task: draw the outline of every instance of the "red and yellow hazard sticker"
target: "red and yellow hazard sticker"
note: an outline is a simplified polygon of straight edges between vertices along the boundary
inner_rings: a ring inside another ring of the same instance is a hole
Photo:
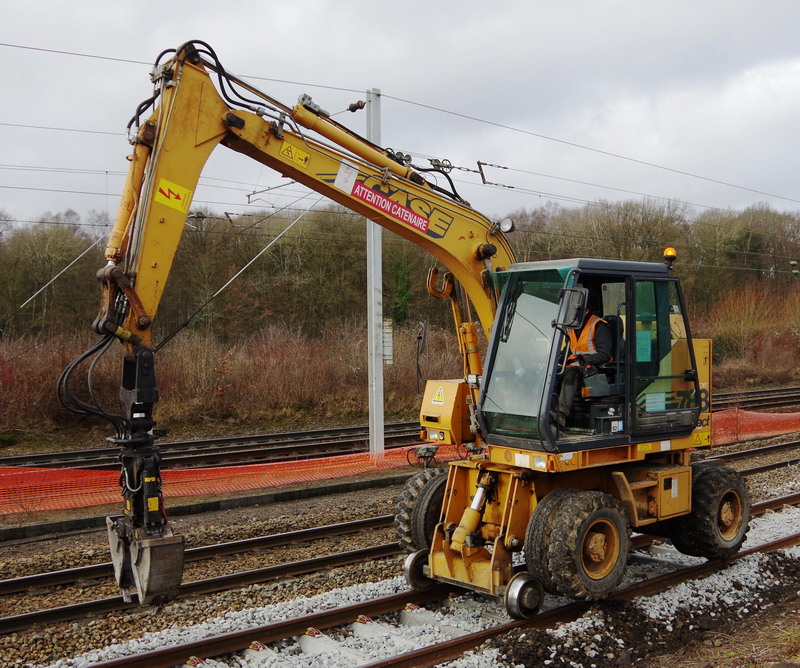
[[[165,205],[187,214],[191,201],[193,191],[189,189],[182,187],[172,182],[162,178],[159,181],[154,198],[154,201]]]

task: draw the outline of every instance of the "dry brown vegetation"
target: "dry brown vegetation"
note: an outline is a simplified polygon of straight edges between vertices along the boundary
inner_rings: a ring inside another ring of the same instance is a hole
[[[366,330],[363,325],[352,323],[338,326],[318,337],[305,336],[295,328],[272,326],[237,344],[224,343],[196,332],[175,339],[157,354],[157,376],[161,395],[156,416],[161,426],[224,423],[230,425],[264,424],[271,421],[285,423],[310,421],[320,424],[353,424],[366,421],[367,397],[367,365]],[[33,429],[71,427],[82,421],[58,405],[54,390],[60,371],[88,345],[79,337],[56,336],[46,340],[21,339],[0,342],[0,382],[3,388],[3,399],[0,403],[0,429]],[[387,419],[410,419],[418,408],[416,368],[417,331],[400,328],[394,337],[394,364],[384,367],[386,410]],[[424,375],[434,378],[460,376],[460,358],[453,334],[435,329],[427,333],[427,346],[420,360]],[[107,408],[118,410],[113,401],[117,394],[120,347],[115,345],[93,373],[95,391]],[[84,397],[86,393],[77,383],[71,388]]]
[[[250,425],[286,424],[355,424],[367,420],[367,353],[365,325],[354,321],[334,326],[319,335],[306,335],[296,326],[271,326],[237,342],[224,342],[206,333],[188,332],[178,336],[157,354],[157,373],[161,398],[156,413],[160,426],[223,425],[244,428]],[[800,293],[773,292],[763,286],[754,286],[730,293],[695,323],[694,336],[713,338],[715,349],[714,388],[719,391],[759,386],[797,383],[800,378]],[[56,400],[54,385],[61,370],[91,342],[87,336],[61,336],[0,340],[0,385],[3,389],[0,404],[0,429],[50,429],[76,426],[85,422],[64,410]],[[386,415],[389,420],[414,419],[419,403],[416,363],[417,328],[400,328],[395,331],[393,365],[384,367]],[[421,361],[423,374],[430,378],[458,377],[462,370],[455,337],[449,330],[429,330]],[[95,391],[107,408],[117,409],[113,399],[117,396],[120,348],[116,343],[93,375]],[[76,382],[73,391],[82,392]]]
[[[155,412],[160,426],[230,425],[242,429],[366,421],[365,237],[363,219],[337,206],[317,211],[260,258],[221,297],[208,302],[211,295],[286,227],[287,221],[267,212],[232,221],[209,213],[195,218],[183,235],[153,330],[156,341],[183,325],[187,328],[156,355],[161,399]],[[686,204],[646,201],[598,202],[577,209],[553,205],[511,213],[518,226],[510,238],[520,262],[579,256],[659,261],[665,245],[678,248],[677,271],[684,285],[695,335],[714,339],[714,388],[718,390],[798,383],[800,370],[800,277],[791,274],[790,260],[800,260],[800,214],[779,212],[759,204],[740,211],[692,211]],[[76,212],[42,216],[41,224],[18,228],[0,224],[0,434],[10,429],[61,429],[86,424],[67,413],[56,401],[54,387],[59,372],[92,342],[88,327],[97,310],[96,268],[104,263],[99,243],[54,284],[48,280],[96,241]],[[388,234],[384,244],[384,313],[396,324],[395,365],[385,368],[387,419],[413,419],[418,403],[414,348],[420,322],[431,327],[423,373],[432,378],[458,376],[461,372],[447,301],[431,299],[424,289],[424,276],[433,259],[418,247]],[[120,361],[118,344],[95,372],[96,395],[107,408],[115,409]]]
[[[715,364],[714,373],[715,389],[736,389],[769,385],[783,385],[795,383],[800,379],[800,294],[797,289],[788,292],[767,284],[746,286],[731,291],[711,308],[705,317],[699,317],[694,329],[695,336],[712,338]]]

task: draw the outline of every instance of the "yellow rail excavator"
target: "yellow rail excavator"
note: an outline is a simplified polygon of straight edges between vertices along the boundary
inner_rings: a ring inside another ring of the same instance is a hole
[[[692,451],[710,446],[710,342],[692,339],[679,281],[672,273],[672,253],[663,264],[580,258],[517,264],[506,236],[509,221],[492,222],[472,208],[457,193],[442,161],[428,168],[412,165],[405,155],[375,145],[338,123],[305,95],[294,107],[286,106],[226,71],[209,45],[196,40],[160,54],[152,71],[153,95],[138,106],[130,125],[133,147],[127,180],[100,272],[101,308],[92,328],[103,338],[64,370],[58,386],[62,403],[81,413],[102,415],[114,424],[121,462],[122,514],[106,519],[116,581],[127,597],[145,603],[166,601],[176,595],[183,574],[183,537],[174,535],[165,513],[153,408],[158,399],[152,326],[203,166],[218,144],[238,151],[427,249],[448,271],[440,277],[434,268],[427,277],[430,294],[450,301],[463,362],[463,378],[428,382],[421,408],[421,435],[426,442],[460,445],[467,456],[442,468],[428,468],[410,479],[398,502],[395,523],[400,543],[409,551],[403,570],[410,585],[423,590],[439,580],[502,598],[509,614],[519,619],[536,615],[545,591],[593,601],[609,594],[623,577],[632,530],[670,537],[680,551],[709,558],[728,558],[740,548],[749,524],[750,499],[739,475],[730,468],[692,457]],[[605,322],[611,337],[612,355],[583,379],[568,415],[554,419],[566,367],[573,359],[570,332],[580,328],[587,309]],[[81,362],[106,350],[117,339],[122,348],[121,415],[79,398],[69,388],[69,377]],[[479,327],[488,340],[488,350],[481,354]],[[525,570],[513,562],[521,551]]]

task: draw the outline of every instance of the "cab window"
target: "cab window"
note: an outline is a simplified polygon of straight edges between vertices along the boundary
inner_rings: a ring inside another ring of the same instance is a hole
[[[640,280],[635,283],[633,343],[635,408],[633,417],[635,430],[640,433],[669,431],[670,428],[682,429],[692,425],[699,412],[699,394],[691,352],[691,343],[687,336],[687,329],[676,282],[669,280]]]

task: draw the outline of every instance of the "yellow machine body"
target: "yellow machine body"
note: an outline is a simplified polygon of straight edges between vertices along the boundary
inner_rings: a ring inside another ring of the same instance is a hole
[[[475,435],[470,433],[469,403],[472,399],[466,381],[459,379],[452,380],[427,381],[420,411],[421,438],[431,442],[448,445],[461,444],[475,439]]]
[[[692,485],[691,451],[711,446],[711,341],[689,338],[682,318],[677,324],[674,318],[647,313],[638,318],[625,357],[637,362],[615,372],[635,377],[611,392],[585,393],[582,399],[589,409],[597,405],[610,407],[620,425],[604,431],[605,417],[596,418],[593,432],[552,437],[553,427],[544,427],[533,411],[530,418],[517,419],[518,431],[528,433],[526,438],[515,437],[515,427],[509,427],[494,439],[488,428],[481,431],[483,453],[450,463],[442,510],[431,543],[426,572],[429,577],[501,597],[511,577],[511,553],[523,547],[527,526],[539,502],[554,490],[581,490],[602,492],[622,503],[630,526],[645,531],[647,526],[691,513]],[[505,344],[494,342],[495,359],[487,362],[489,377],[504,370],[498,348]],[[650,423],[665,414],[663,435],[643,436],[647,431],[658,432]],[[509,381],[525,375],[524,365],[510,368]],[[434,395],[428,392],[423,401],[422,416],[426,415]],[[685,413],[689,405],[692,423],[669,416]],[[448,407],[448,415],[464,415],[466,407]],[[482,485],[490,490],[486,499],[476,500]],[[629,316],[620,324],[620,337],[624,336],[626,320],[634,322]],[[499,400],[492,405],[482,394],[483,406],[501,405]],[[624,396],[635,396],[636,400],[626,406]],[[602,269],[610,274],[617,267],[612,265]],[[513,403],[514,394],[501,394]],[[667,311],[663,298],[659,309]],[[495,337],[503,336],[496,327]],[[556,339],[551,347],[560,348]],[[513,333],[507,345],[512,346]]]

